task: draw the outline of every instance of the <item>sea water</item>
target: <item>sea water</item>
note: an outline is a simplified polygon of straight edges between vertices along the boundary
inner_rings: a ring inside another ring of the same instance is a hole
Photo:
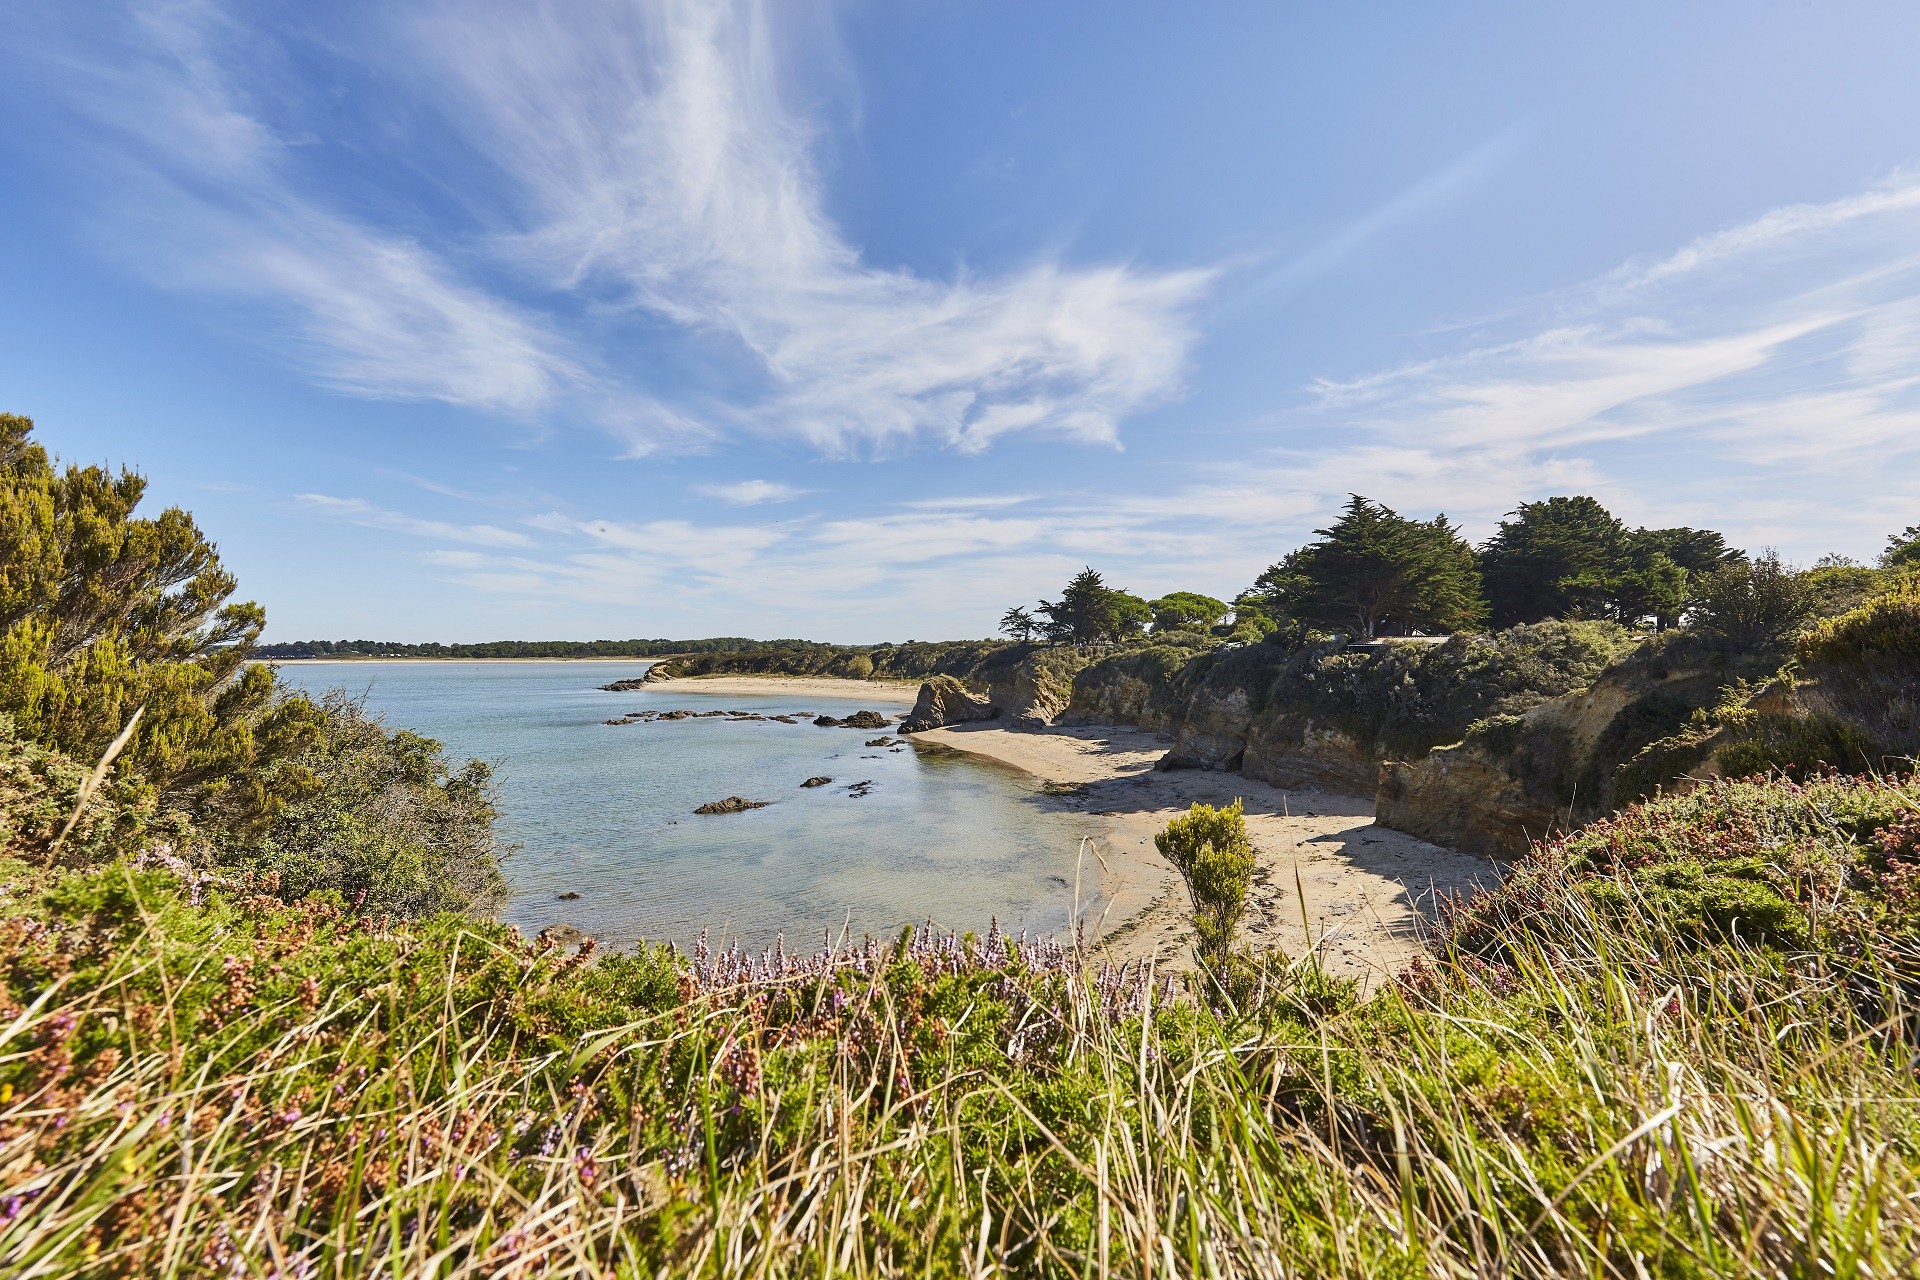
[[[479,757],[497,768],[504,838],[521,847],[504,865],[514,893],[500,917],[529,931],[569,923],[615,947],[646,940],[689,943],[703,930],[759,947],[784,931],[788,948],[815,946],[824,930],[885,936],[910,922],[984,931],[995,917],[1007,931],[1061,932],[1072,918],[1076,885],[1089,900],[1098,884],[1092,859],[1077,872],[1080,824],[1040,802],[1031,780],[988,762],[949,751],[865,747],[886,731],[815,727],[815,715],[842,717],[867,706],[895,718],[902,708],[858,699],[787,693],[716,694],[682,681],[619,694],[598,687],[645,670],[636,662],[369,662],[284,665],[281,678],[311,692],[344,687],[388,722],[442,740],[451,760]],[[610,725],[604,722],[632,711],[677,709],[805,714],[795,724],[706,718]],[[773,803],[736,814],[697,816],[696,806],[734,795]],[[832,784],[805,790],[799,784],[813,776],[831,776]],[[848,787],[870,781],[863,797]]]

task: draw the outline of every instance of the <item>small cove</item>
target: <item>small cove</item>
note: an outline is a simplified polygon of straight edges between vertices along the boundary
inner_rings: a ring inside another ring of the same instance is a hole
[[[815,727],[811,716],[895,707],[843,696],[711,693],[688,681],[617,694],[597,687],[644,671],[637,662],[369,662],[285,664],[282,678],[308,692],[344,687],[389,722],[442,740],[451,760],[477,757],[496,764],[505,839],[522,847],[505,865],[515,893],[500,917],[530,932],[565,922],[620,948],[643,939],[689,944],[703,928],[758,948],[784,932],[788,947],[812,947],[825,929],[888,935],[910,921],[983,931],[994,917],[1009,931],[1058,932],[1070,921],[1081,819],[1044,802],[1024,775],[957,752],[866,747],[885,731]],[[807,715],[795,724],[710,717],[611,725],[604,722],[636,711],[675,709]],[[696,817],[695,806],[731,795],[772,802],[765,809]],[[1097,869],[1084,868],[1083,902],[1097,891]],[[799,784],[823,774],[833,783],[808,790]],[[848,787],[865,780],[872,788],[857,798]]]

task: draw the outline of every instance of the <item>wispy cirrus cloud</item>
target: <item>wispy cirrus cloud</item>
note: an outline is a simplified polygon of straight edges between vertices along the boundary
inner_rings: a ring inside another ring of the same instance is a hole
[[[738,507],[790,502],[812,491],[786,484],[759,479],[749,479],[736,482],[692,485],[693,492]]]
[[[1072,267],[1047,259],[998,277],[939,280],[867,264],[827,217],[809,123],[788,107],[774,10],[750,0],[662,0],[658,3],[512,4],[479,17],[471,6],[452,7],[417,25],[417,44],[440,71],[473,143],[518,185],[530,228],[511,246],[555,288],[611,283],[631,305],[731,342],[757,361],[768,385],[764,395],[731,405],[739,422],[753,429],[798,435],[824,448],[896,445],[924,437],[975,450],[1010,432],[1040,431],[1110,442],[1123,416],[1176,393],[1195,334],[1188,315],[1212,277],[1206,270],[1150,271],[1126,266]]]
[[[1708,234],[1663,257],[1633,262],[1543,302],[1497,337],[1483,332],[1453,354],[1347,379],[1324,379],[1290,420],[1336,434],[1340,447],[1304,453],[1313,473],[1342,470],[1364,488],[1368,458],[1430,459],[1435,473],[1534,475],[1552,484],[1581,483],[1627,512],[1724,526],[1737,538],[1795,544],[1868,547],[1920,494],[1920,177],[1907,175],[1829,203],[1790,206]],[[1543,491],[1514,483],[1493,509],[1475,492],[1469,511],[1484,527],[1498,511]],[[1459,509],[1444,486],[1435,486],[1428,501]]]
[[[431,399],[528,420],[584,420],[640,450],[695,447],[728,435],[786,436],[834,453],[895,450],[926,442],[977,451],[1014,432],[1113,442],[1125,416],[1178,395],[1196,334],[1191,317],[1212,272],[1066,263],[1043,255],[1018,270],[937,278],[868,263],[831,220],[814,154],[819,126],[797,108],[778,8],[749,0],[610,0],[442,5],[338,38],[324,34],[299,47],[224,0],[132,0],[116,10],[18,18],[9,43],[36,58],[96,171],[105,241],[139,247],[122,261],[163,286],[232,298],[253,308],[246,327],[323,385],[362,397]],[[612,308],[635,313],[716,354],[714,379],[663,388],[635,352],[591,318]],[[330,59],[338,76],[375,76],[397,99],[371,123],[289,90],[275,71],[298,55]],[[338,193],[382,181],[385,165],[419,182],[432,199],[347,200]]]
[[[363,224],[310,195],[301,177],[301,138],[266,122],[233,71],[254,59],[274,61],[267,43],[211,2],[188,2],[68,15],[83,27],[33,26],[7,33],[15,46],[29,44],[51,64],[50,101],[65,104],[67,124],[83,138],[73,151],[101,198],[89,218],[106,253],[162,287],[228,297],[258,307],[248,328],[323,385],[354,395],[391,399],[424,399],[518,415],[529,415],[593,381],[562,338],[535,314],[466,280],[455,265],[413,236]]]
[[[346,498],[314,493],[303,493],[294,496],[297,509],[307,514],[381,530],[443,541],[491,547],[523,547],[532,545],[532,539],[526,534],[488,524],[461,524],[412,516],[382,508],[359,498]]]

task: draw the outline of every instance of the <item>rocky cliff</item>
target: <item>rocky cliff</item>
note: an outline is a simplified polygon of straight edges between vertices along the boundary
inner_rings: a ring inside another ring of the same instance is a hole
[[[1211,664],[1195,661],[1214,647],[1207,638],[1193,636],[1103,658],[1085,665],[1073,676],[1068,704],[1057,720],[1063,724],[1127,725],[1171,735],[1198,679]]]
[[[1319,786],[1363,795],[1373,792],[1384,760],[1420,757],[1439,745],[1460,741],[1472,724],[1491,716],[1510,715],[1586,685],[1634,643],[1625,631],[1606,623],[1541,623],[1485,637],[1456,636],[1443,643],[1398,642],[1357,649],[1335,642],[1290,649],[1272,643],[1222,650],[1194,662],[1175,682],[1184,694],[1171,723],[1176,739],[1161,767],[1236,770],[1278,786]]]
[[[1691,774],[1713,771],[1712,710],[1778,665],[1779,654],[1744,654],[1717,647],[1688,633],[1666,633],[1600,675],[1591,686],[1536,705],[1520,714],[1490,717],[1474,724],[1461,742],[1433,750],[1420,758],[1386,762],[1380,773],[1376,818],[1381,825],[1489,856],[1517,856],[1533,840],[1584,823]]]

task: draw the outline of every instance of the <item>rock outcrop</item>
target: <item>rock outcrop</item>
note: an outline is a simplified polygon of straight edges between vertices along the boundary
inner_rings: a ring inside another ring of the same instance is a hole
[[[1189,673],[1196,668],[1195,659],[1205,650],[1169,645],[1156,645],[1143,650],[1114,655],[1089,664],[1074,675],[1069,704],[1057,722],[1078,725],[1125,725],[1171,735],[1191,693]]]
[[[715,815],[732,814],[765,807],[771,802],[752,800],[737,795],[701,805],[693,811],[698,815]]]
[[[1674,782],[1715,772],[1713,734],[1691,728],[1745,679],[1763,674],[1779,655],[1740,655],[1717,649],[1688,635],[1669,633],[1605,672],[1588,688],[1547,701],[1517,716],[1495,717],[1475,724],[1460,743],[1434,750],[1418,760],[1387,763],[1380,772],[1376,820],[1380,825],[1487,856],[1518,857],[1532,841],[1586,822]]]
[[[974,697],[955,677],[939,675],[931,678],[922,684],[913,710],[900,726],[903,733],[914,733],[955,724],[996,719],[1001,713],[991,701]]]
[[[1532,840],[1545,837],[1563,826],[1556,811],[1530,795],[1522,782],[1484,754],[1461,746],[1438,749],[1419,762],[1386,762],[1380,766],[1376,802],[1376,824],[1416,835],[1433,843],[1488,857],[1507,858],[1524,851]]]
[[[886,716],[871,710],[861,710],[841,719],[823,714],[815,718],[813,722],[816,726],[861,729],[869,730],[889,727],[893,722]]]

